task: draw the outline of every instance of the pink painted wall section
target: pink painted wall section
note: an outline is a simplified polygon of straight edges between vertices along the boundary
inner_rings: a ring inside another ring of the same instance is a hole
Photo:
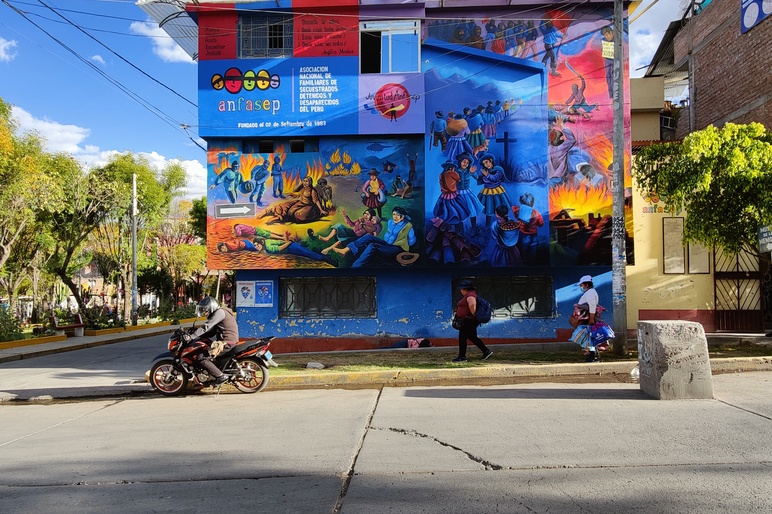
[[[711,333],[715,332],[715,312],[711,310],[701,310],[693,309],[675,310],[640,309],[638,318],[640,321],[663,320],[678,320],[698,322],[702,324],[706,333]]]

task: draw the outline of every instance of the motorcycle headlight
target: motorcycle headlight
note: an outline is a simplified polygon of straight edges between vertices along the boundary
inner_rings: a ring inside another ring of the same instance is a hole
[[[181,343],[181,341],[177,339],[170,339],[168,342],[167,346],[168,350],[173,352],[177,350],[179,347]]]

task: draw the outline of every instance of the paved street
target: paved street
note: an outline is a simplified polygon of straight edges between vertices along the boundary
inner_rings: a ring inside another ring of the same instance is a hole
[[[653,512],[772,512],[772,372],[715,375],[713,400],[653,401],[641,393],[637,384],[540,384],[393,388],[357,390],[325,389],[162,398],[151,396],[46,403],[0,402],[0,512],[28,513],[267,512],[353,513],[410,512],[594,512],[598,513]],[[142,348],[124,343],[89,350],[88,362],[74,365],[80,351],[0,365],[0,385],[11,379],[35,381],[37,375],[82,393],[78,383],[109,386],[117,379],[133,381],[135,362],[148,362],[166,339],[162,336]]]

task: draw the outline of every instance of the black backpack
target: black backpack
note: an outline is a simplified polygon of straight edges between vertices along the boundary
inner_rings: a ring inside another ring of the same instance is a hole
[[[478,296],[476,300],[477,306],[476,305],[475,317],[479,323],[486,323],[490,321],[492,314],[492,308],[490,303],[486,300]]]

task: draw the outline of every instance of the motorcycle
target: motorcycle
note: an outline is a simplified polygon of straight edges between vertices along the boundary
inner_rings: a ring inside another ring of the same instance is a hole
[[[210,351],[210,340],[194,340],[195,325],[190,329],[177,328],[169,338],[167,345],[168,351],[156,356],[149,374],[149,380],[153,388],[161,394],[167,396],[176,396],[181,394],[187,389],[189,384],[199,387],[214,386],[215,378],[199,365],[197,357],[202,353]],[[274,335],[242,341],[211,359],[215,365],[229,377],[227,383],[234,385],[240,392],[253,393],[261,391],[269,384],[269,366],[278,366],[268,348]]]

